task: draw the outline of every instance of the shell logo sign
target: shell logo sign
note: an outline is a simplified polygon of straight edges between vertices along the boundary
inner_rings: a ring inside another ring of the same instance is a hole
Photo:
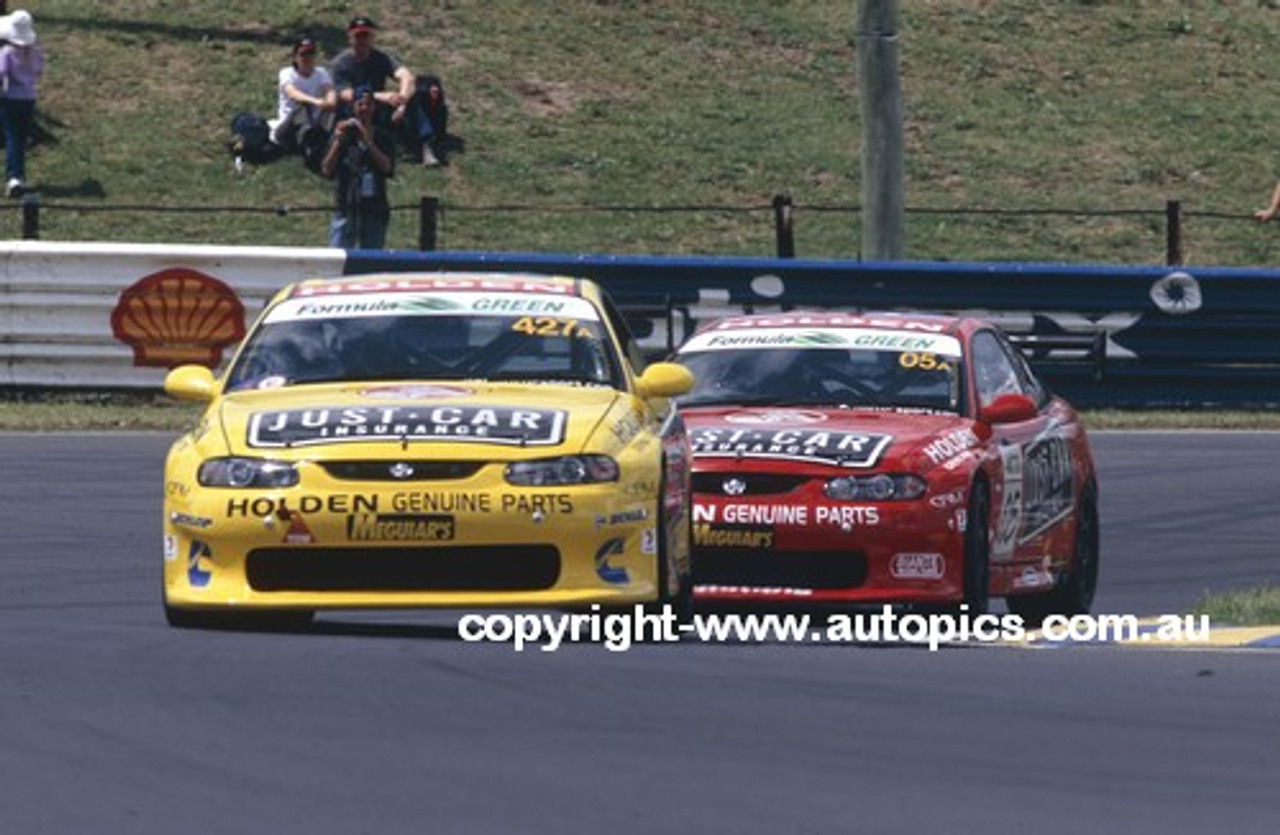
[[[134,366],[174,367],[185,364],[199,364],[214,368],[221,362],[223,349],[240,341],[245,335],[245,310],[234,291],[221,281],[194,270],[185,268],[169,268],[145,277],[123,291],[110,319],[114,337],[133,348]]]

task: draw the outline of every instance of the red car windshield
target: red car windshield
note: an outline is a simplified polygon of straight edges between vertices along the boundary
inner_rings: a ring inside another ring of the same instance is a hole
[[[860,408],[906,408],[959,413],[961,402],[961,364],[958,359],[923,351],[815,348],[753,348],[682,352],[675,358],[695,375],[695,388],[679,402],[684,406],[743,405],[803,405]]]

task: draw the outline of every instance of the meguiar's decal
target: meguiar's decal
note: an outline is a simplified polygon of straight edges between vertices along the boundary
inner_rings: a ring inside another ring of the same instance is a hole
[[[455,536],[455,522],[452,516],[442,515],[383,514],[361,514],[348,517],[347,532],[350,541],[440,541],[453,540]]]
[[[551,446],[563,442],[567,412],[560,410],[538,410],[525,407],[423,406],[335,407],[253,413],[250,420],[246,440],[250,447],[273,448],[347,442],[400,441],[434,441],[469,442],[527,446]]]
[[[874,467],[892,440],[891,436],[879,434],[801,429],[764,430],[760,429],[702,427],[690,430],[690,438],[694,457],[722,457],[782,459],[823,463],[854,468]]]

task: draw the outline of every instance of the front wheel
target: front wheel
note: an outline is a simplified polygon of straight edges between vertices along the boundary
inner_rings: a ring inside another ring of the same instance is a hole
[[[963,603],[967,604],[969,616],[974,616],[988,613],[990,574],[989,568],[990,548],[990,499],[987,484],[979,479],[973,486],[967,511],[967,523],[964,542],[963,569]]]
[[[658,609],[664,605],[670,605],[675,615],[677,624],[687,624],[692,622],[694,606],[693,597],[692,545],[690,540],[683,543],[690,558],[689,570],[683,574],[679,573],[667,528],[668,523],[664,499],[666,481],[664,464],[664,475],[660,483],[657,504],[656,531],[658,535],[657,572],[657,585],[659,590]],[[684,525],[685,537],[691,537],[689,526]]]

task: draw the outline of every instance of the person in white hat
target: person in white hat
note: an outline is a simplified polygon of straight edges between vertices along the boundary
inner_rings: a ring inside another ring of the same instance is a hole
[[[30,12],[19,10],[0,18],[0,38],[5,42],[0,48],[0,79],[4,92],[4,121],[6,148],[5,158],[6,194],[11,197],[20,196],[25,189],[25,152],[33,125],[38,82],[43,72],[43,53],[39,45]]]

